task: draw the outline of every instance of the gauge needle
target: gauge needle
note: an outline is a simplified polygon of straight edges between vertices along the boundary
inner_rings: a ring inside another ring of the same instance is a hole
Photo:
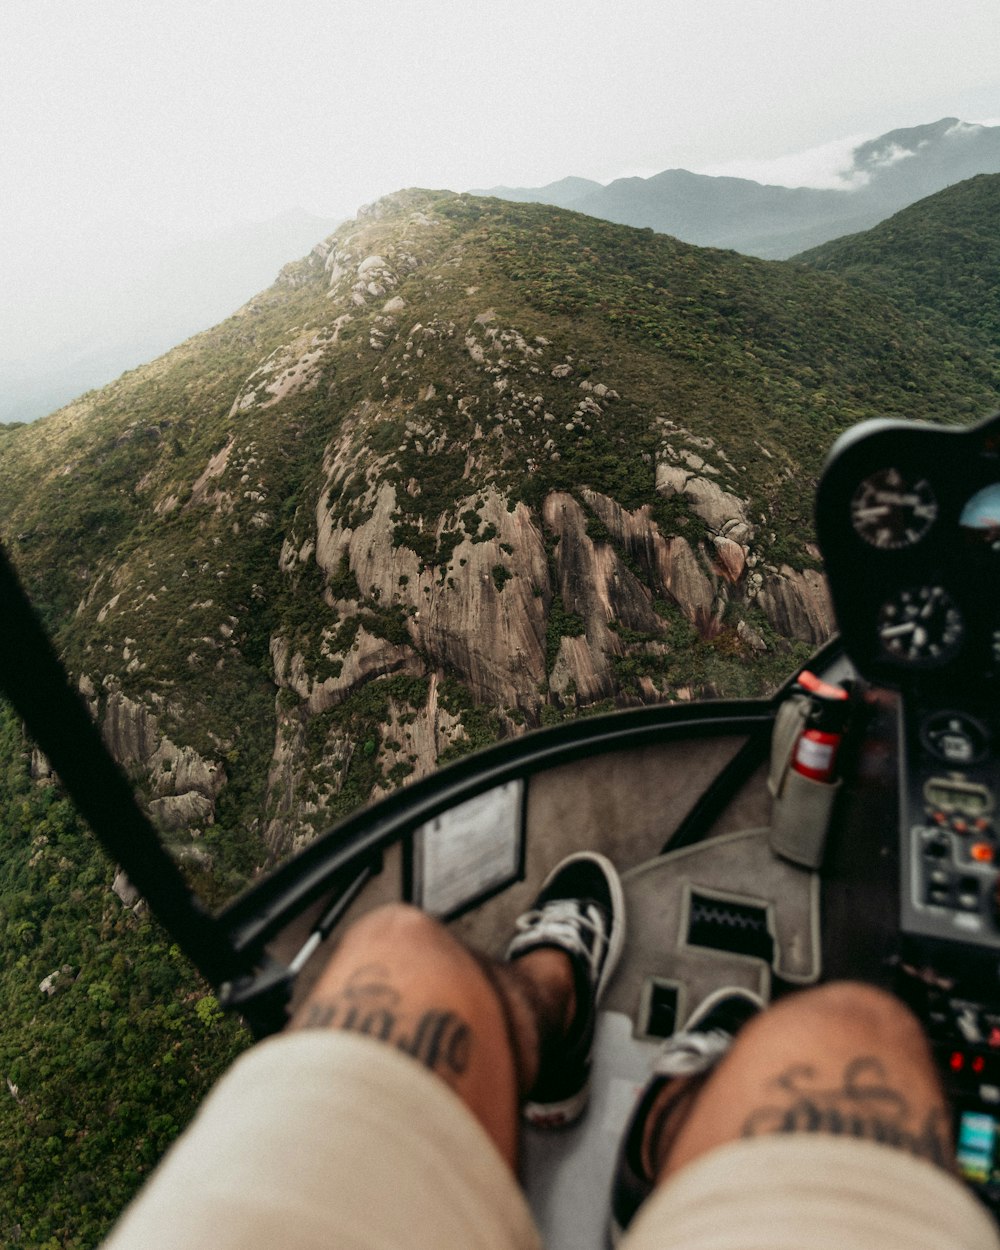
[[[882,629],[881,636],[884,639],[894,638],[913,632],[918,628],[915,621],[909,621],[894,626]]]

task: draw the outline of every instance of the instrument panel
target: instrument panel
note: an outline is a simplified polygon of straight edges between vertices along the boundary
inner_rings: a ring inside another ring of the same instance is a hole
[[[817,532],[845,650],[864,679],[900,691],[898,771],[899,825],[899,961],[905,995],[924,1022],[955,1110],[958,1169],[1000,1220],[1000,412],[969,428],[951,428],[899,421],[869,421],[845,433],[830,452],[817,493]]]
[[[901,692],[902,715],[899,759],[900,837],[900,930],[906,936],[957,943],[1000,955],[1000,546],[1000,416],[963,429],[897,421],[869,421],[847,432],[831,450],[817,493],[817,531],[845,649],[863,677]]]
[[[844,644],[863,676],[880,684],[946,698],[957,686],[969,691],[1000,680],[1000,457],[1000,413],[972,427],[961,429],[898,421],[869,421],[851,430],[834,445],[817,494],[817,529]]]

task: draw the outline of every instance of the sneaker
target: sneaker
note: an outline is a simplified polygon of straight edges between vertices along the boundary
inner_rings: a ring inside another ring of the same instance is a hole
[[[507,960],[515,960],[536,949],[553,948],[566,952],[572,961],[576,996],[576,1015],[564,1043],[552,1056],[543,1056],[541,1068],[522,1115],[536,1127],[560,1127],[575,1122],[585,1107],[589,1091],[590,1057],[596,1025],[598,1006],[623,950],[625,936],[624,897],[620,880],[612,863],[599,853],[583,852],[569,856],[551,871],[530,909],[516,920],[517,932],[507,950]]]
[[[613,1182],[611,1202],[611,1241],[616,1245],[641,1204],[653,1189],[655,1178],[650,1177],[643,1158],[643,1144],[648,1116],[664,1087],[673,1077],[703,1075],[706,1079],[727,1051],[740,1028],[765,1006],[758,994],[742,988],[724,988],[708,996],[691,1015],[683,1030],[667,1040],[654,1063],[651,1077],[640,1097],[623,1136]],[[667,1103],[662,1112],[661,1122],[682,1100],[686,1101],[697,1093],[704,1082],[686,1082],[680,1088],[676,1099]]]

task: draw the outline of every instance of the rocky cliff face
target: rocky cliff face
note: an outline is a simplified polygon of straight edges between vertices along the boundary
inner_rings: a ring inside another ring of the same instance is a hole
[[[501,710],[507,733],[541,722],[544,708],[565,712],[596,705],[692,697],[691,678],[678,646],[668,641],[672,612],[682,617],[705,643],[721,636],[729,613],[741,627],[730,626],[738,651],[750,658],[770,648],[744,616],[755,608],[781,638],[818,646],[834,630],[831,606],[820,573],[764,564],[755,546],[756,528],[748,518],[748,502],[718,486],[719,471],[693,448],[716,450],[720,462],[729,464],[725,452],[683,430],[671,430],[655,469],[655,493],[684,500],[704,525],[696,541],[661,530],[648,503],[630,511],[595,489],[547,492],[535,510],[489,483],[476,493],[460,493],[445,511],[423,515],[412,547],[400,533],[399,487],[382,476],[392,459],[373,457],[369,431],[387,418],[366,405],[327,449],[313,526],[283,546],[279,566],[291,583],[314,564],[323,572],[323,601],[329,615],[313,662],[280,631],[270,641],[276,683],[298,701],[280,720],[269,783],[273,814],[266,834],[273,848],[288,848],[309,835],[308,819],[326,813],[333,793],[328,779],[348,769],[355,745],[349,732],[327,737],[319,760],[311,758],[307,725],[374,682],[396,675],[429,679],[427,702],[414,712],[390,704],[374,794],[385,793],[394,768],[415,779],[433,769],[444,752],[465,738],[461,718],[438,702],[438,683],[446,673],[461,682],[476,703]],[[429,424],[411,429],[447,452],[450,443]],[[364,483],[348,512],[342,502],[345,484]],[[448,557],[430,562],[413,548],[440,550],[444,538]],[[403,490],[419,496],[420,482],[411,478]],[[623,664],[637,679],[623,683]],[[475,322],[463,339],[475,344]],[[487,356],[473,353],[473,363],[482,366]],[[384,268],[368,267],[388,283]]]

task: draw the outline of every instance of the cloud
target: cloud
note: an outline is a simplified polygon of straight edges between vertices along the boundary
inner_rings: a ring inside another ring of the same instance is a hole
[[[888,168],[907,158],[913,157],[916,153],[916,149],[905,148],[898,144],[893,144],[887,148],[878,152],[868,163],[877,168]],[[928,140],[923,140],[917,145],[918,149],[927,145]],[[948,133],[952,133],[955,128],[951,128]]]
[[[984,129],[1000,125],[1000,118],[991,118],[978,122],[972,122],[958,121],[945,132],[945,136],[958,135],[970,135],[978,132]]]
[[[727,176],[745,178],[771,185],[846,190],[855,189],[868,181],[868,175],[854,168],[854,150],[869,139],[868,135],[855,135],[832,141],[804,151],[770,158],[727,161],[700,168],[696,172],[717,176]]]

